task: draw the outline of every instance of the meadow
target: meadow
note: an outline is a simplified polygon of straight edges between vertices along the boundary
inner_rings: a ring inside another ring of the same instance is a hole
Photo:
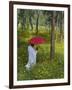
[[[35,31],[36,30],[30,31],[31,30],[26,31],[18,30],[17,33],[18,38],[17,36],[18,43],[17,46],[18,44],[17,49],[18,53],[17,54],[17,80],[32,80],[47,79],[57,79],[64,78],[64,41],[60,42],[59,41],[57,37],[55,40],[55,56],[53,60],[50,60],[50,31],[47,31],[41,28],[41,30],[39,30],[38,36],[42,36],[42,37],[46,38],[47,42],[43,44],[39,45],[38,46],[37,61],[35,66],[29,71],[26,70],[25,65],[27,64],[28,58],[28,54],[27,50],[28,46],[28,40],[34,36],[36,36]],[[56,30],[55,32],[56,36],[58,36],[58,32]]]

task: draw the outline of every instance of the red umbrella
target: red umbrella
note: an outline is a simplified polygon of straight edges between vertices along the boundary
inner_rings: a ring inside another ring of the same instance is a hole
[[[46,41],[43,37],[37,36],[38,37],[34,37],[29,40],[29,43],[32,44],[41,44],[46,42]]]

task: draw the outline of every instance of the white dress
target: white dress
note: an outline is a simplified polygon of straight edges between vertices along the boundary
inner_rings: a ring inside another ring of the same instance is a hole
[[[26,69],[30,69],[32,66],[36,64],[36,58],[37,52],[32,46],[28,46],[28,63],[26,65]]]

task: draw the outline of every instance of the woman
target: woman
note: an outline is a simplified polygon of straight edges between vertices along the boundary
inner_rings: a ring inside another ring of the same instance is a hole
[[[36,63],[36,57],[38,48],[35,49],[34,44],[32,44],[28,46],[28,62],[25,67],[26,67],[27,70],[30,70],[32,66],[34,66]]]

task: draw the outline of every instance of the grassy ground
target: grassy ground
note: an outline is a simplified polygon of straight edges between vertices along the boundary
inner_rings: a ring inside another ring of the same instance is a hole
[[[56,41],[55,46],[55,57],[53,61],[50,61],[50,41],[49,37],[50,39],[49,33],[45,32],[46,33],[42,32],[44,33],[39,33],[39,35],[44,37],[49,40],[48,41],[46,44],[39,45],[39,48],[37,56],[37,64],[29,71],[26,70],[25,65],[27,64],[28,58],[27,48],[28,46],[27,42],[28,40],[29,39],[36,34],[29,32],[31,33],[27,32],[18,32],[18,56],[17,61],[18,59],[17,64],[17,68],[18,66],[17,71],[17,80],[31,80],[46,79],[52,79],[63,78],[64,76],[64,47],[63,42],[61,43],[57,43]]]

